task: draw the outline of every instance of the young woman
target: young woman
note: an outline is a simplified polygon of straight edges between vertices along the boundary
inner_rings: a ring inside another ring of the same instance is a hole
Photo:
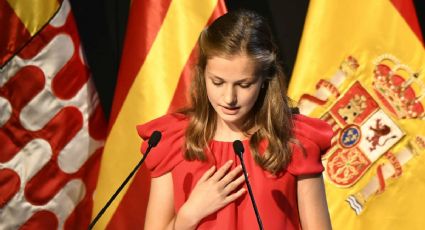
[[[167,115],[137,127],[139,135],[146,140],[155,129],[161,131],[163,138],[145,161],[152,174],[150,195],[145,222],[145,229],[259,229],[246,187],[239,160],[231,145],[234,140],[241,140],[245,149],[244,159],[264,229],[331,229],[322,176],[321,154],[329,147],[332,134],[332,130],[325,122],[300,115],[293,115],[288,104],[282,69],[277,60],[277,48],[273,41],[270,29],[264,19],[255,13],[248,11],[235,11],[220,17],[201,33],[198,42],[200,52],[191,93],[191,108],[185,112]],[[142,152],[148,146],[143,143]]]

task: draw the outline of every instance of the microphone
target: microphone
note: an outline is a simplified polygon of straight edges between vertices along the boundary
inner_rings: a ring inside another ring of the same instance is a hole
[[[146,158],[151,149],[151,148],[156,147],[162,136],[160,131],[154,131],[151,135],[148,141],[148,147],[145,153],[142,158],[136,166],[112,196],[101,210],[96,216],[90,224],[88,228],[90,230],[92,229],[99,219],[110,205],[112,202],[128,182],[133,176],[134,174],[139,168],[142,164]]]
[[[151,135],[151,136],[148,141],[148,148],[145,154],[149,154],[148,153],[152,147],[156,147],[161,138],[162,137],[161,132],[157,131],[154,131]]]
[[[239,140],[237,140],[233,142],[233,148],[236,155],[238,155],[239,158],[242,166],[243,172],[247,186],[249,194],[255,213],[258,225],[259,225],[259,229],[262,230],[264,229],[262,223],[260,215],[257,208],[253,193],[248,178],[246,169],[243,158],[244,148],[242,142]]]

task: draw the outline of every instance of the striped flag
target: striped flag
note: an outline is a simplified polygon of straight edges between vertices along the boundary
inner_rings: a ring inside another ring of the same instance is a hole
[[[102,158],[100,173],[96,190],[93,216],[97,214],[141,158],[140,150],[140,140],[135,129],[136,125],[151,120],[186,104],[186,92],[188,88],[190,72],[196,57],[195,47],[199,34],[207,24],[225,12],[224,1],[218,0],[199,1],[195,0],[180,1],[172,0],[133,0],[131,6],[123,53],[110,121],[110,128]],[[128,229],[143,226],[150,180],[148,172],[142,167],[128,187],[123,190],[96,225],[98,229]]]
[[[324,174],[328,204],[334,229],[422,229],[425,224],[423,213],[425,186],[425,52],[415,10],[411,0],[370,0],[346,1],[332,0],[330,1],[311,1],[289,91],[291,97],[298,101],[301,113],[321,118],[329,123],[335,131],[332,147],[322,158],[325,169]]]
[[[87,67],[71,9],[68,1],[46,0],[41,1],[33,0],[22,1],[12,0],[0,0],[0,23],[1,27],[0,42],[0,229],[82,229],[89,224],[93,203],[92,197],[96,182],[106,131],[106,123]]]

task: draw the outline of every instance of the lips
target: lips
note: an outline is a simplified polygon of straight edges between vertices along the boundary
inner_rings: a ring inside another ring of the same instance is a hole
[[[224,114],[229,115],[234,115],[238,113],[240,108],[241,107],[229,107],[221,106],[221,109]]]

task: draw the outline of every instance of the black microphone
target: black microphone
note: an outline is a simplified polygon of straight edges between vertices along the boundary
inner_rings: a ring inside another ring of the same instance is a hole
[[[161,138],[162,137],[161,132],[157,131],[154,131],[151,135],[151,136],[148,141],[148,148],[145,154],[148,154],[150,150],[150,148],[155,147],[156,147]]]
[[[260,215],[258,211],[254,197],[248,178],[246,169],[243,158],[244,148],[242,142],[239,140],[237,140],[233,142],[233,147],[235,154],[237,154],[240,160],[242,166],[243,172],[247,186],[249,194],[255,213],[257,220],[258,226],[259,224],[259,229],[262,230],[264,229],[263,226]]]
[[[151,148],[156,147],[162,136],[160,131],[154,131],[151,135],[148,141],[148,147],[145,153],[142,158],[136,166],[112,196],[101,210],[96,216],[90,224],[88,228],[90,230],[92,229],[99,219],[110,205],[112,202],[124,187],[143,163],[151,149]]]

